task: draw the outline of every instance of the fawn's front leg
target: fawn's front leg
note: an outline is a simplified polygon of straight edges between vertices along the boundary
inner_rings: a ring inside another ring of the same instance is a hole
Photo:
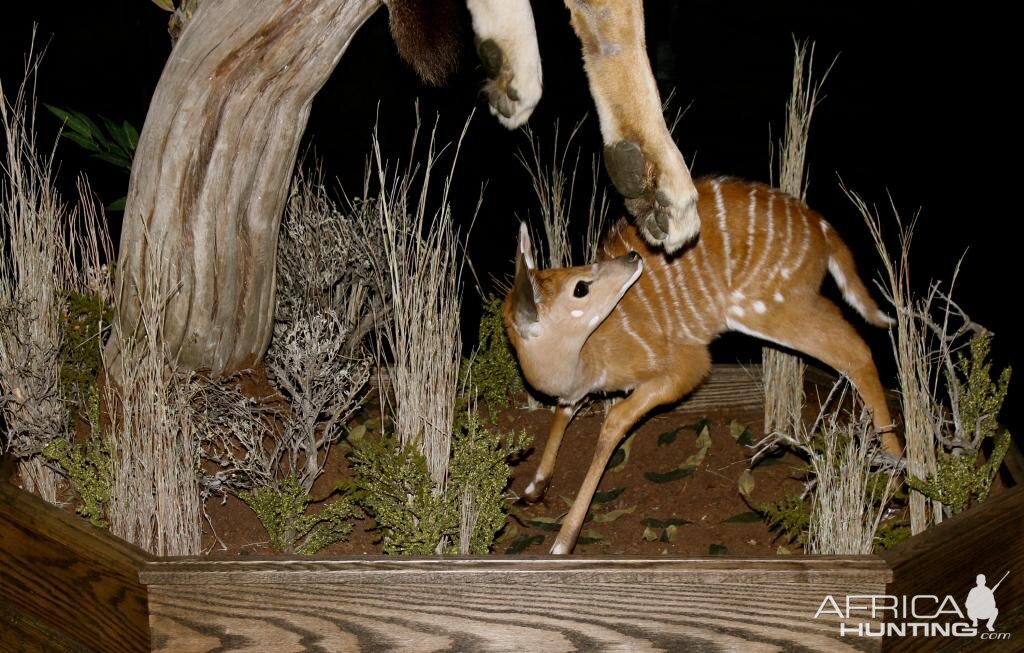
[[[553,554],[568,554],[573,550],[592,500],[611,455],[622,439],[636,423],[655,407],[676,401],[699,384],[710,367],[710,359],[706,349],[701,347],[686,347],[693,352],[691,356],[680,356],[679,360],[684,360],[686,365],[670,374],[665,374],[644,382],[633,390],[631,394],[610,409],[601,430],[591,465],[550,551]]]
[[[627,199],[626,205],[635,217],[642,234],[651,244],[663,246],[669,253],[675,252],[697,235],[700,225],[697,210],[697,192],[683,158],[672,138],[663,116],[661,101],[646,52],[642,0],[565,0],[572,16],[572,25],[583,46],[583,57],[592,95],[597,109],[605,150],[605,165],[616,188]]]
[[[526,501],[533,503],[539,501],[544,495],[549,485],[553,473],[558,452],[564,434],[580,406],[582,402],[569,406],[560,405],[556,408],[540,463],[532,480],[525,489],[523,497]]]
[[[534,20],[529,0],[467,0],[477,44],[477,50],[489,79],[483,90],[488,100],[490,111],[504,126],[513,129],[525,123],[540,99],[542,92],[542,72]]]

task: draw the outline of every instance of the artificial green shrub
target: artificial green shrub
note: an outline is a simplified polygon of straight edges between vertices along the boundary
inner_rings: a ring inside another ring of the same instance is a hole
[[[507,458],[522,451],[528,442],[525,435],[505,438],[483,427],[473,414],[457,425],[452,442],[452,456],[446,493],[438,492],[428,472],[423,455],[412,445],[402,449],[394,438],[366,439],[350,454],[356,473],[357,500],[375,518],[382,537],[385,554],[430,555],[438,552],[453,553],[458,550],[459,516],[463,497],[469,495],[476,509],[477,518],[471,534],[470,552],[480,554],[487,553],[505,524],[509,502],[505,491],[512,473]]]
[[[81,504],[77,511],[95,526],[106,527],[105,513],[111,497],[113,484],[113,471],[110,446],[100,433],[99,420],[99,393],[94,383],[87,401],[90,426],[90,438],[85,445],[76,445],[63,438],[54,438],[42,449],[42,454],[46,460],[59,466],[70,483],[81,499]]]
[[[102,325],[110,324],[113,314],[112,308],[96,295],[76,292],[70,292],[67,298],[65,313],[62,319],[62,338],[59,354],[62,395],[69,409],[69,418],[73,418],[79,402],[90,395],[96,386],[97,378],[102,367]]]
[[[497,536],[506,524],[509,501],[506,491],[512,472],[508,460],[523,451],[531,441],[524,431],[518,437],[506,436],[504,445],[502,435],[484,428],[472,413],[455,432],[452,443],[453,453],[449,474],[448,493],[452,496],[454,504],[453,509],[458,510],[461,497],[468,494],[472,499],[477,511],[477,519],[470,538],[469,553],[482,555],[488,553]]]
[[[291,475],[278,483],[276,487],[266,486],[258,488],[252,493],[243,492],[238,495],[256,514],[270,537],[271,546],[275,551],[292,554],[311,555],[332,543],[347,539],[352,529],[351,518],[359,513],[348,498],[341,497],[327,504],[318,513],[308,513],[307,509],[312,500],[309,494],[299,483],[295,476]]]
[[[998,415],[1006,396],[1011,376],[1011,368],[1006,367],[994,381],[991,370],[991,363],[988,359],[991,347],[991,335],[982,333],[972,337],[967,355],[960,355],[955,373],[946,382],[959,388],[959,420],[963,430],[950,438],[939,438],[942,444],[936,453],[937,473],[924,479],[908,476],[906,485],[931,499],[942,503],[952,515],[961,512],[974,503],[985,500],[1011,441],[1011,434],[1007,431],[999,432]],[[981,464],[982,444],[991,438],[994,442],[987,462]]]
[[[478,344],[472,359],[465,361],[462,375],[464,380],[469,377],[477,395],[493,414],[497,409],[508,406],[511,399],[524,389],[521,374],[505,329],[502,312],[503,301],[501,297],[491,294],[485,298],[478,333]]]

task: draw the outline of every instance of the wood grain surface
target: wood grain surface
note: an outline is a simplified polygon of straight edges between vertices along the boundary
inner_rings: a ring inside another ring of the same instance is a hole
[[[900,596],[928,595],[953,596],[962,609],[968,593],[975,585],[977,574],[985,574],[990,589],[1006,572],[1010,572],[993,596],[1000,612],[995,624],[996,631],[1011,633],[1010,639],[993,641],[976,638],[890,638],[884,643],[886,651],[1020,651],[1024,650],[1024,486],[1017,486],[992,496],[987,500],[884,553],[883,557],[893,569],[893,579],[888,588],[888,594]]]
[[[813,618],[825,594],[880,593],[891,574],[879,558],[698,558],[687,560],[624,558],[500,558],[408,559],[369,558],[298,563],[286,560],[224,561],[158,561],[145,565],[141,576],[149,584],[154,651],[379,651],[485,651],[704,650],[709,651],[874,650],[879,641],[838,639],[835,620]]]
[[[138,581],[138,569],[149,557],[140,550],[91,526],[79,518],[4,482],[0,482],[0,613],[6,615],[0,622],[0,650],[71,650],[111,652],[148,650],[150,640],[146,588]],[[32,648],[32,641],[44,641],[51,632],[51,645]]]

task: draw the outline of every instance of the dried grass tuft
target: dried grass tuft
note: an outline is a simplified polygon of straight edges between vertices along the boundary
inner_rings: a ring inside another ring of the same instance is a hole
[[[803,425],[793,436],[775,432],[757,445],[758,454],[779,445],[792,447],[808,459],[810,478],[807,491],[811,496],[811,508],[807,536],[807,553],[823,555],[865,555],[873,552],[879,526],[897,486],[897,469],[887,465],[875,435],[870,414],[860,403],[845,379],[835,384],[814,423],[809,429]],[[849,410],[842,410],[848,394],[853,404]]]
[[[60,350],[63,340],[62,325],[70,292],[91,293],[109,299],[110,280],[104,263],[110,260],[110,241],[104,217],[96,208],[87,185],[79,182],[80,205],[70,209],[60,198],[53,184],[54,152],[41,153],[35,134],[35,84],[42,55],[28,52],[23,80],[10,101],[0,80],[0,122],[5,148],[0,177],[0,423],[5,427],[0,446],[19,460],[19,475],[24,488],[55,504],[62,481],[58,471],[45,462],[40,453],[53,440],[69,437],[65,399],[62,395]]]
[[[434,131],[418,166],[411,163],[403,170],[392,170],[383,157],[376,131],[373,138],[371,160],[364,186],[363,200],[359,208],[367,223],[380,234],[381,251],[367,253],[366,259],[372,266],[377,291],[385,300],[384,314],[377,324],[379,366],[383,368],[385,355],[390,355],[390,396],[394,417],[394,431],[402,448],[413,444],[423,455],[437,495],[445,493],[448,474],[461,360],[460,307],[463,262],[462,247],[454,226],[448,195],[467,123],[456,146],[448,174],[444,180],[436,211],[428,211],[428,196],[440,154],[436,148]],[[420,127],[418,122],[412,145],[417,145]]]
[[[108,518],[114,534],[156,555],[195,555],[200,553],[202,501],[197,471],[200,461],[197,401],[201,385],[195,375],[176,371],[174,352],[167,351],[164,319],[166,306],[178,289],[166,279],[157,278],[157,266],[147,266],[144,281],[136,278],[125,284],[138,296],[140,311],[138,324],[122,324],[115,321],[113,328],[120,346],[117,352],[104,352],[104,367],[108,379],[117,378],[119,382],[107,384],[105,398],[110,417],[109,435],[112,449],[113,483]]]
[[[778,157],[779,189],[795,197],[805,199],[808,182],[805,160],[811,120],[815,108],[819,102],[819,92],[832,67],[816,82],[813,78],[814,43],[794,41],[794,63],[791,94],[787,106],[787,119]],[[763,379],[765,392],[765,432],[779,431],[793,433],[802,428],[801,417],[805,399],[803,388],[805,365],[798,356],[771,347],[763,347],[762,352]]]

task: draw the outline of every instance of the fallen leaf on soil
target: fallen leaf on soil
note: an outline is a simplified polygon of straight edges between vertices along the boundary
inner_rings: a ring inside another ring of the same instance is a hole
[[[732,420],[729,427],[731,437],[741,446],[750,446],[753,442],[753,435],[750,427],[736,420]]]
[[[659,434],[657,441],[658,446],[662,446],[669,445],[675,442],[680,431],[686,427],[679,427],[679,428]]]
[[[610,523],[623,516],[634,512],[636,508],[636,505],[626,508],[614,510],[605,513],[595,514],[592,520],[596,523]]]
[[[535,535],[531,536],[524,533],[514,540],[505,552],[507,554],[516,554],[520,553],[530,546],[543,543],[544,539],[544,535]]]
[[[592,504],[599,504],[608,503],[615,500],[617,498],[625,491],[625,488],[616,488],[614,489],[602,492],[596,492],[592,501]]]
[[[601,542],[605,539],[601,534],[591,529],[586,531],[578,540],[576,544],[583,545],[592,544]]]
[[[741,474],[738,480],[738,489],[741,495],[749,498],[755,487],[755,480],[750,470],[751,469],[745,469]]]
[[[674,542],[677,534],[678,527],[674,525],[670,525],[664,529],[659,539],[663,542]]]
[[[684,426],[683,428],[691,429],[699,433],[706,429],[710,429],[713,423],[706,417],[700,419],[696,422],[692,424]]]
[[[696,442],[698,447],[698,451],[688,457],[681,467],[682,468],[692,467],[695,468],[703,461],[711,445],[710,429],[705,428],[700,433]]]
[[[722,523],[752,523],[762,521],[762,516],[760,513],[753,511],[741,513],[732,516],[722,521]]]
[[[627,438],[616,450],[612,456],[607,467],[608,471],[616,471],[628,462],[631,445],[635,437],[635,433]]]
[[[677,526],[694,523],[691,521],[679,518],[672,518],[663,520],[654,518],[646,518],[641,521],[642,525],[652,528],[665,528],[671,526]]]
[[[538,517],[530,520],[526,520],[525,523],[536,528],[547,531],[552,532],[560,530],[561,526],[555,518]]]
[[[684,467],[664,473],[654,472],[645,472],[644,477],[649,481],[655,483],[666,483],[681,479],[692,475],[695,471],[695,467]]]

